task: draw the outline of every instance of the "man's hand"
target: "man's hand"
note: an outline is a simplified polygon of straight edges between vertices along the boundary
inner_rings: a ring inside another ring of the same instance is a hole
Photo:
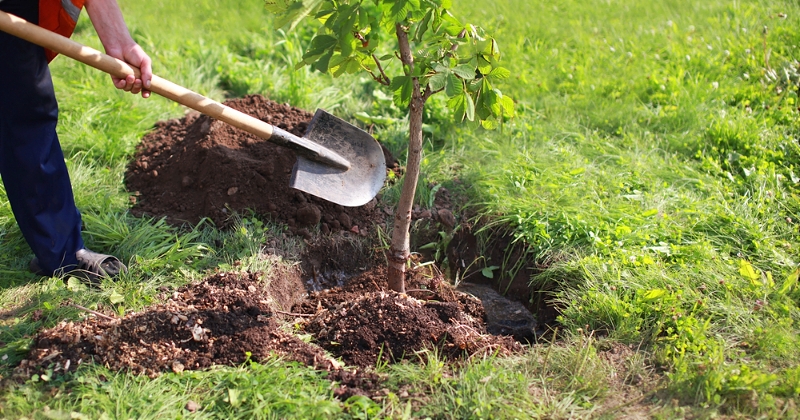
[[[152,77],[152,62],[150,58],[137,43],[124,50],[115,51],[107,48],[106,51],[108,55],[126,62],[131,65],[140,69],[141,73],[141,78],[135,78],[132,74],[123,79],[111,76],[114,85],[119,89],[136,94],[141,92],[142,98],[147,98],[151,95],[149,89]]]
[[[136,94],[141,93],[144,98],[150,97],[150,87],[152,76],[152,60],[132,38],[127,28],[116,0],[86,0],[85,6],[91,20],[108,55],[121,60],[141,70],[141,75],[138,79],[131,75],[124,79],[117,78],[112,76],[112,81],[117,88]]]

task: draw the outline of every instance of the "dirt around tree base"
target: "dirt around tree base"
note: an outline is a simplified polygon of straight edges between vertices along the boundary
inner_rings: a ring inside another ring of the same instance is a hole
[[[329,372],[330,379],[340,383],[338,396],[369,395],[380,387],[381,379],[369,370],[379,359],[392,363],[407,359],[415,361],[420,351],[436,350],[449,360],[458,360],[476,354],[509,354],[521,351],[523,347],[511,338],[486,334],[480,302],[468,295],[457,292],[439,278],[428,278],[419,273],[409,282],[416,289],[408,295],[385,291],[385,273],[381,267],[362,273],[342,287],[312,293],[295,307],[296,313],[275,309],[269,290],[256,273],[217,273],[196,284],[187,285],[165,296],[165,302],[121,318],[91,317],[79,322],[63,322],[38,334],[27,358],[16,368],[19,379],[50,369],[56,375],[75,370],[82,364],[95,362],[114,370],[129,371],[154,377],[162,373],[204,369],[214,365],[240,365],[248,360],[261,361],[275,354]],[[313,336],[311,344],[285,330],[292,320]],[[344,369],[340,363],[327,355],[326,350],[342,359],[348,365],[361,368],[354,371]]]
[[[508,355],[522,350],[522,346],[511,337],[487,334],[485,323],[485,314],[479,300],[469,295],[456,291],[440,277],[428,277],[429,273],[414,272],[409,280],[409,295],[388,291],[384,266],[356,276],[344,287],[313,293],[295,309],[302,313],[314,313],[304,324],[304,329],[315,337],[315,342],[350,365],[365,367],[375,366],[378,361],[393,363],[406,359],[418,359],[420,351],[434,350],[447,359],[454,360],[478,354],[491,354]]]

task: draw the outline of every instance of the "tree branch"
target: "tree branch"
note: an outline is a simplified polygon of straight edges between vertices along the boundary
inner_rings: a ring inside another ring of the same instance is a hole
[[[445,89],[443,88],[433,91],[431,90],[430,85],[427,85],[424,92],[422,97],[423,101],[427,101],[428,98],[437,93],[441,92]]]
[[[374,81],[382,85],[389,86],[391,82],[387,82],[383,80],[380,76],[381,75],[377,75],[367,68],[362,65],[362,69],[363,69],[370,74]]]
[[[376,64],[380,72],[380,76],[381,76],[383,80],[380,80],[376,78],[375,80],[382,84],[389,86],[392,83],[386,74],[381,64],[375,54],[372,54],[372,57]],[[373,78],[377,77],[373,75]]]

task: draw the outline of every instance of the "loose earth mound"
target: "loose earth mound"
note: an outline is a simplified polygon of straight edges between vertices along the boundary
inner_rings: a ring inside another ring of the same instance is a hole
[[[435,350],[448,359],[454,360],[476,354],[508,354],[520,351],[523,347],[510,337],[486,334],[484,314],[480,301],[469,295],[456,291],[440,278],[416,273],[408,284],[415,289],[407,295],[386,291],[385,271],[379,268],[367,271],[351,279],[345,286],[312,293],[294,307],[295,313],[275,309],[274,291],[267,286],[276,279],[264,281],[255,273],[217,273],[196,284],[184,286],[165,296],[165,302],[121,318],[107,316],[102,318],[91,317],[79,322],[64,322],[37,335],[27,358],[16,370],[23,379],[49,368],[56,374],[74,370],[84,363],[93,362],[102,364],[114,370],[126,370],[154,377],[164,372],[202,369],[214,365],[238,365],[248,360],[261,361],[274,354],[323,370],[340,372],[331,377],[342,379],[342,365],[326,354],[325,350],[340,358],[348,365],[363,368],[374,366],[379,360],[393,363],[404,359],[419,360],[419,351]],[[306,343],[281,327],[290,324],[310,334],[313,342]]]
[[[294,152],[219,121],[195,112],[181,118],[158,123],[153,131],[144,137],[126,174],[126,183],[134,202],[132,212],[137,216],[165,217],[172,224],[188,223],[195,224],[207,217],[220,227],[230,225],[232,213],[251,210],[288,224],[292,232],[308,236],[307,229],[320,223],[322,233],[343,230],[359,233],[385,218],[374,200],[365,206],[350,208],[330,203],[289,187],[290,176],[296,157]],[[268,100],[258,94],[224,102],[230,107],[302,137],[312,117],[309,112]]]

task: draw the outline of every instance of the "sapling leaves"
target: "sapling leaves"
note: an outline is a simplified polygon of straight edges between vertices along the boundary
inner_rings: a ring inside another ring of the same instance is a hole
[[[510,77],[511,72],[507,69],[502,67],[496,67],[490,71],[486,76],[492,80],[501,80]]]
[[[453,112],[454,120],[459,123],[464,121],[467,113],[466,95],[459,95],[451,98],[447,101],[447,105]]]
[[[475,115],[475,105],[472,97],[469,93],[465,92],[464,96],[466,104],[465,115],[467,120],[474,121]]]
[[[413,78],[410,76],[396,76],[391,80],[390,88],[394,94],[394,102],[396,106],[404,107],[408,105],[411,99],[413,88]]]
[[[319,56],[332,47],[337,43],[337,39],[332,36],[326,35],[318,35],[312,39],[311,44],[309,48],[304,55],[303,58]]]
[[[326,1],[324,0],[306,0],[298,1],[276,0],[266,0],[267,9],[274,11],[278,16],[274,24],[279,28],[288,26],[289,30],[293,30],[303,19],[316,10]]]
[[[432,76],[428,79],[428,84],[431,90],[435,92],[439,91],[445,88],[448,78],[448,73],[437,73]]]
[[[282,14],[278,21],[291,23],[292,27],[305,16],[312,16],[321,26],[305,53],[301,64],[336,76],[365,70],[378,83],[389,86],[396,106],[409,109],[409,151],[406,177],[397,210],[397,215],[411,212],[415,189],[418,180],[423,129],[424,106],[430,96],[442,92],[448,99],[446,103],[456,122],[478,120],[482,127],[491,129],[497,126],[493,119],[513,116],[513,101],[492,86],[492,82],[510,77],[510,71],[497,65],[500,55],[496,41],[477,26],[463,24],[451,14],[452,0],[297,0],[293,3],[282,0],[277,0],[268,8]],[[410,252],[408,244],[409,226],[406,219],[398,216],[393,229],[389,266],[389,287],[396,291],[404,291],[405,262]],[[394,37],[397,42],[387,42]],[[360,115],[362,120],[370,116]]]
[[[462,64],[452,68],[452,72],[460,78],[466,80],[473,80],[476,76],[476,69],[474,66],[467,64]]]

